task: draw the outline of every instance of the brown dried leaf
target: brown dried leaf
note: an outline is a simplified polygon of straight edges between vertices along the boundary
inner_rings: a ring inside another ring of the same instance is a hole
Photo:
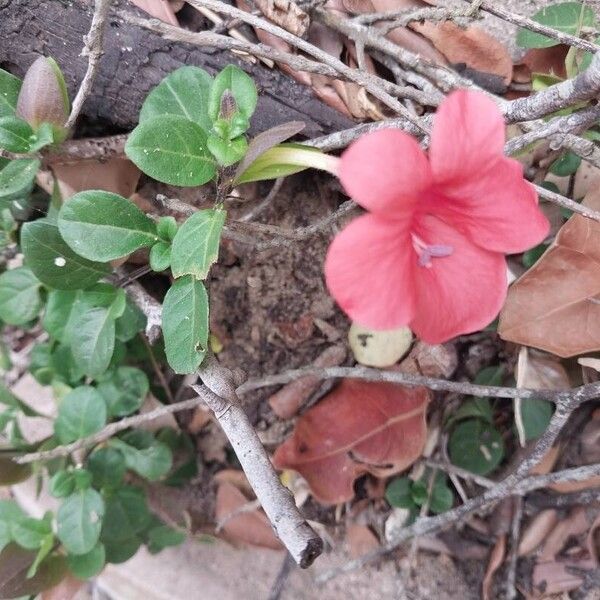
[[[254,492],[246,477],[245,473],[241,470],[231,469],[223,469],[215,474],[213,478],[217,484],[226,483],[233,485],[241,491],[247,498],[254,498]]]
[[[567,518],[560,521],[556,527],[552,529],[547,538],[540,556],[540,561],[549,561],[554,559],[560,552],[569,538],[578,536],[588,531],[591,524],[588,520],[584,507],[577,507],[572,509]]]
[[[142,10],[154,17],[172,25],[176,26],[180,25],[175,14],[173,6],[170,4],[169,0],[129,0],[135,5]]]
[[[535,351],[522,348],[519,357],[516,378],[518,387],[524,387],[532,389],[568,390],[571,386],[568,374],[566,370],[559,361],[554,358]]]
[[[522,277],[510,287],[507,299],[500,315],[499,334],[505,340],[542,349],[562,357],[567,357],[600,349],[600,223],[575,214],[560,230],[553,244],[539,261]],[[588,206],[600,202],[600,196],[588,198]]]
[[[589,569],[594,568],[594,561],[590,559],[582,560],[567,559],[567,560],[543,562],[535,565],[532,574],[532,584],[537,598],[546,598],[555,594],[559,594],[577,589],[583,584],[582,578],[568,571],[567,567],[574,567],[584,569]]]
[[[282,549],[281,544],[274,534],[269,521],[262,511],[256,509],[249,512],[241,512],[232,516],[232,514],[247,505],[249,501],[240,490],[233,485],[225,482],[220,484],[217,491],[215,516],[218,522],[223,522],[222,531],[229,540],[246,544],[274,549]]]
[[[433,345],[427,344],[421,341],[417,341],[408,355],[400,364],[398,370],[405,373],[418,374],[430,377],[441,378],[439,377],[449,378],[454,372],[458,365],[458,356],[456,348],[454,344]]]
[[[521,60],[521,64],[525,65],[529,71],[531,80],[531,74],[538,73],[557,76],[562,78],[566,77],[565,59],[570,46],[566,45],[559,44],[548,48],[536,48],[528,50]]]
[[[470,26],[466,28],[462,28],[450,21],[435,23],[434,22],[413,23],[410,27],[431,41],[437,50],[441,52],[451,64],[464,63],[469,68],[479,72],[495,75],[501,78],[504,84],[508,85],[512,79],[513,63],[506,47],[500,42],[478,26]]]
[[[284,386],[277,392],[270,397],[268,401],[274,413],[282,419],[288,419],[294,416],[300,408],[316,390],[320,387],[322,380],[314,376],[308,375],[300,378]],[[342,346],[331,346],[322,352],[313,362],[313,366],[320,368],[338,366],[346,359],[346,349]]]
[[[484,578],[482,584],[482,596],[483,600],[491,600],[492,598],[491,591],[492,593],[493,578],[495,573],[503,563],[506,551],[506,535],[502,535],[498,537],[490,555]]]
[[[370,528],[365,525],[355,524],[351,524],[347,527],[346,536],[346,543],[349,555],[353,558],[356,558],[378,547],[379,547],[379,541]]]
[[[540,512],[529,522],[522,533],[518,548],[518,556],[524,556],[533,552],[544,542],[549,534],[554,528],[558,521],[558,514],[556,510],[552,509],[548,509]]]
[[[406,469],[421,455],[427,437],[426,410],[431,393],[424,388],[411,389],[387,383],[374,383],[355,380],[343,380],[340,385],[298,420],[292,436],[278,448],[274,456],[274,463],[277,468],[290,468],[299,472],[308,482],[316,499],[327,504],[336,504],[353,498],[353,482],[360,475],[367,472],[379,477],[386,477]]]
[[[265,16],[272,21],[289,32],[299,37],[304,37],[307,31],[309,24],[309,15],[294,2],[290,0],[254,0],[255,3]]]

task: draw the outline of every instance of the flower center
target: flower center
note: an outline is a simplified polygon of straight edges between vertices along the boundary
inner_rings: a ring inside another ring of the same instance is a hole
[[[442,244],[426,244],[421,238],[414,234],[411,234],[413,247],[418,256],[419,265],[423,267],[430,268],[432,267],[432,258],[440,258],[447,257],[453,254],[454,250],[453,246]]]

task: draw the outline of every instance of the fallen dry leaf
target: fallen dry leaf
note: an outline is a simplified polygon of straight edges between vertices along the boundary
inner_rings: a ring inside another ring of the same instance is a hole
[[[499,77],[504,85],[508,85],[512,79],[513,63],[506,46],[478,26],[470,26],[466,28],[462,28],[450,21],[435,23],[425,21],[421,23],[412,23],[410,27],[430,40],[438,51],[442,53],[451,65],[463,63],[470,69]]]
[[[370,528],[365,525],[355,524],[351,524],[347,527],[346,536],[346,543],[349,555],[353,558],[356,558],[378,547],[379,547],[379,541]]]
[[[135,5],[142,10],[154,17],[172,25],[176,26],[180,25],[175,15],[174,8],[168,0],[129,0]]]
[[[421,341],[417,341],[406,358],[398,365],[398,370],[405,373],[418,374],[430,377],[440,378],[438,377],[449,378],[453,374],[458,365],[458,354],[454,343],[434,345],[427,344]]]
[[[499,334],[505,340],[545,350],[562,357],[568,357],[600,349],[600,223],[575,214],[560,230],[553,244],[536,264],[522,277],[510,287],[507,299],[500,315]],[[600,204],[600,195],[596,194],[587,197],[586,204],[594,209]]]
[[[532,389],[568,390],[571,386],[567,371],[557,359],[523,347],[520,351],[516,375],[517,383],[517,387],[524,387]]]
[[[584,507],[576,507],[570,511],[569,515],[557,524],[548,535],[542,551],[540,555],[540,562],[549,561],[554,559],[560,552],[569,538],[579,536],[588,531],[591,524],[586,515]]]
[[[557,511],[554,509],[541,510],[527,525],[522,533],[518,548],[518,556],[524,556],[530,554],[538,548],[546,539],[549,534],[555,527],[559,519]]]
[[[282,469],[289,468],[297,471],[307,480],[316,499],[326,504],[334,504],[350,500],[353,496],[353,481],[365,472],[380,477],[386,477],[406,469],[420,456],[427,437],[426,410],[431,393],[424,388],[411,389],[391,384],[366,382],[357,380],[344,380],[336,388],[298,420],[292,436],[278,448],[274,456],[275,467]]]
[[[217,492],[215,515],[217,522],[223,522],[222,531],[225,537],[233,542],[240,542],[246,544],[274,549],[282,549],[281,544],[274,534],[268,519],[261,510],[257,509],[246,512],[238,512],[250,502],[238,488],[230,483],[224,482],[219,485]]]
[[[506,551],[506,535],[500,535],[497,539],[495,544],[491,552],[482,584],[482,596],[483,600],[490,600],[492,591],[493,579],[495,573],[503,563]]]
[[[565,59],[569,48],[567,45],[560,44],[547,48],[536,48],[528,50],[521,60],[521,64],[525,65],[529,72],[529,80],[532,75],[536,73],[550,75],[554,75],[562,78],[566,77]]]
[[[268,402],[275,414],[282,419],[288,419],[296,415],[299,409],[320,386],[323,381],[317,377],[308,375],[299,378],[283,387],[269,398]],[[322,352],[313,362],[313,366],[320,368],[338,366],[346,359],[346,349],[342,346],[331,346]]]
[[[536,564],[533,569],[532,576],[532,585],[536,594],[533,598],[547,598],[555,594],[559,594],[577,589],[581,586],[583,582],[581,577],[568,571],[568,567],[574,567],[582,569],[590,569],[594,568],[594,561],[590,559],[576,560],[578,559],[566,559],[559,561],[551,561]]]
[[[253,0],[257,6],[267,18],[296,36],[300,37],[304,37],[307,31],[309,24],[309,15],[294,2],[290,0]]]

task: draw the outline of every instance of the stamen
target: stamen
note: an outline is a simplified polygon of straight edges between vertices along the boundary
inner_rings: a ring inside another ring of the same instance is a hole
[[[411,234],[414,249],[418,256],[419,265],[424,267],[431,268],[432,264],[431,258],[441,258],[449,256],[453,254],[454,250],[452,246],[444,244],[432,244],[430,245],[426,243],[420,238],[414,234]]]

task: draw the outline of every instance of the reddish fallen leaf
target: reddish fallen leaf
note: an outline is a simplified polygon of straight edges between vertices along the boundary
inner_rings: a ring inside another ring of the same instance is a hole
[[[581,577],[568,571],[568,567],[573,567],[581,569],[592,569],[595,565],[593,560],[589,559],[580,560],[574,559],[566,559],[559,561],[552,561],[536,564],[533,569],[532,576],[532,586],[536,594],[533,598],[547,598],[555,594],[559,594],[577,589],[582,585],[583,581]]]
[[[135,5],[152,16],[177,27],[179,24],[172,5],[168,0],[129,0]]]
[[[224,534],[230,541],[274,549],[282,549],[281,544],[275,535],[267,518],[261,510],[257,509],[247,512],[238,512],[250,502],[239,489],[230,483],[225,482],[220,484],[217,491],[215,515],[218,522],[223,523],[222,530]]]
[[[554,528],[559,520],[558,513],[555,509],[548,509],[540,512],[527,524],[522,533],[518,548],[518,556],[524,556],[530,554],[540,546],[546,539],[549,534]]]
[[[554,75],[562,78],[566,78],[565,58],[570,47],[566,45],[559,44],[548,48],[531,49],[521,58],[521,63],[526,66],[529,71],[530,76],[535,73],[539,73],[549,75]]]
[[[283,419],[288,419],[294,416],[305,402],[319,387],[322,383],[321,379],[317,377],[308,375],[300,378],[286,385],[270,397],[268,401],[274,413],[279,417]],[[331,346],[322,352],[313,362],[313,366],[320,368],[338,366],[343,362],[346,356],[346,349],[342,346]]]
[[[346,536],[346,542],[349,554],[353,559],[363,555],[379,546],[379,542],[377,538],[370,529],[370,528],[364,525],[352,524],[347,527]]]
[[[579,536],[588,531],[592,523],[588,519],[585,509],[579,506],[571,510],[568,516],[562,520],[552,529],[547,538],[540,556],[540,561],[551,561],[559,554],[569,539],[575,537]]]
[[[542,349],[562,357],[568,357],[600,349],[600,223],[575,214],[560,230],[553,244],[537,263],[510,287],[507,299],[500,315],[499,334],[505,340]],[[594,208],[593,204],[600,204],[600,195],[586,197],[586,204]]]
[[[279,469],[289,468],[298,471],[307,481],[315,498],[326,504],[334,504],[350,500],[354,496],[353,485],[356,478],[367,472],[379,477],[386,477],[406,469],[421,455],[427,437],[426,410],[431,393],[424,388],[412,389],[386,383],[375,383],[356,380],[343,380],[340,385],[298,420],[293,435],[278,448],[274,456],[274,464]]]
[[[492,597],[492,592],[493,578],[495,573],[503,563],[506,551],[506,535],[500,535],[497,539],[495,544],[491,552],[482,585],[482,596],[483,600],[490,600]]]
[[[442,53],[451,64],[465,63],[467,67],[479,72],[495,75],[501,78],[504,84],[508,85],[512,79],[513,63],[506,46],[479,27],[473,26],[462,28],[450,21],[439,23],[426,22],[420,23],[414,23],[410,26],[416,31],[430,40],[438,51]]]

